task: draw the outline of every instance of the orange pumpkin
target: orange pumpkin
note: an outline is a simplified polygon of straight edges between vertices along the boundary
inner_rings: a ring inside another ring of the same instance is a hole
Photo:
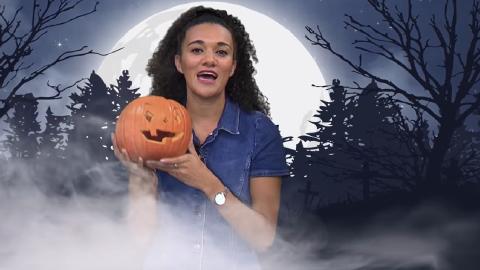
[[[117,141],[117,145],[119,149],[126,149],[132,161],[137,161],[140,156],[144,160],[158,160],[165,157],[173,157],[186,153],[189,144],[191,139],[192,131],[191,119],[186,109],[182,105],[175,101],[158,96],[147,96],[135,99],[124,108],[119,117],[116,124],[115,136]]]

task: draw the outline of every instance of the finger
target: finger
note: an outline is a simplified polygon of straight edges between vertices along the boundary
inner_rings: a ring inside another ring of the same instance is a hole
[[[121,152],[126,160],[128,161],[132,161],[130,158],[130,157],[126,149],[124,147],[123,149],[122,147]]]
[[[124,164],[128,161],[125,155],[116,147],[114,147],[114,154],[117,158],[118,159],[119,159],[122,164]]]
[[[188,148],[188,152],[196,156],[198,156],[198,152],[197,154],[193,141],[193,135],[192,138],[190,141]]]
[[[116,139],[114,133],[111,133],[111,137],[113,149],[114,153],[117,158],[121,158],[119,157],[120,153],[118,150],[118,145],[117,147]]]
[[[165,164],[158,161],[153,161],[147,160],[146,163],[147,166],[152,169],[159,170],[169,173],[171,173],[177,170],[178,170],[178,163],[176,168],[174,165],[175,164]]]
[[[163,163],[159,162],[161,163],[157,165],[160,169],[165,170],[177,170],[182,167],[184,167],[185,166],[181,164],[183,163]]]
[[[145,161],[146,166],[147,166],[153,169],[158,169],[156,168],[160,169],[163,167],[161,166],[166,166],[165,164],[159,161],[153,160],[149,160]]]
[[[114,134],[115,133],[111,133],[112,144],[113,146],[114,153],[122,154],[119,152],[119,148],[117,143],[116,138]]]
[[[115,136],[113,132],[111,134],[112,145],[113,143],[114,148],[117,148],[117,145]]]
[[[188,161],[189,155],[187,154],[185,154],[180,156],[171,158],[162,158],[160,161],[160,163],[167,164],[180,164],[184,163]]]
[[[163,158],[157,161],[154,160],[146,161],[149,166],[162,169],[162,170],[166,169],[170,169],[172,168],[177,169],[180,167],[184,167],[184,165],[188,163],[191,156],[190,154],[184,154],[184,155],[172,158]]]
[[[114,146],[113,148],[114,154],[118,159],[121,159],[121,154],[118,150],[118,148]]]
[[[137,163],[137,164],[140,168],[143,167],[144,167],[144,163],[142,157],[139,157]]]
[[[130,160],[128,153],[126,150],[127,149],[122,148],[124,149],[121,149],[121,152],[124,157],[129,160]]]
[[[118,150],[114,150],[114,154],[117,159],[123,164],[127,163],[128,161],[124,155],[120,152]]]

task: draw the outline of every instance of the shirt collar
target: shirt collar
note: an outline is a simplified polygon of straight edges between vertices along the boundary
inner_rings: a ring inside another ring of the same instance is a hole
[[[224,110],[218,124],[218,130],[222,129],[232,134],[239,134],[239,121],[240,109],[238,104],[230,99],[228,96],[225,103]]]

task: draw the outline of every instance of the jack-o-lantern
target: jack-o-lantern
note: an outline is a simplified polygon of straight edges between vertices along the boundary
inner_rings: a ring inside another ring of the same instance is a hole
[[[191,137],[192,131],[191,120],[187,111],[182,105],[175,101],[158,96],[147,96],[135,99],[124,108],[117,121],[115,133],[118,149],[126,149],[131,160],[136,162],[140,156],[144,160],[158,160],[165,157],[174,157],[186,153]]]

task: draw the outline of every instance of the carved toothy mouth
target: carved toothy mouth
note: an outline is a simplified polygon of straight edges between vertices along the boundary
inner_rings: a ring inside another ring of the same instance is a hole
[[[149,131],[142,131],[142,132],[146,139],[157,142],[164,142],[168,140],[168,139],[172,140],[176,140],[174,139],[183,133],[177,134],[170,132],[157,129],[155,135],[151,134],[152,133],[148,130]]]

